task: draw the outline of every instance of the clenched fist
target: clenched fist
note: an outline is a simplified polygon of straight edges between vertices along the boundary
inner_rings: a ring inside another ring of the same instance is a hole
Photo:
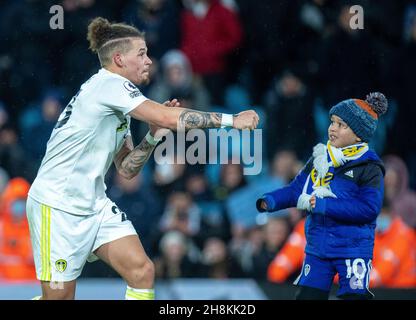
[[[233,123],[233,127],[237,129],[248,129],[252,130],[256,128],[258,124],[259,120],[259,117],[257,113],[253,110],[249,110],[238,113],[235,117],[234,115]]]

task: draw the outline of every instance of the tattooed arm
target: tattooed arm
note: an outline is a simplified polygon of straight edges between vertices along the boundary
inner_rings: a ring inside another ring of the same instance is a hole
[[[178,128],[187,130],[197,128],[217,128],[221,127],[221,123],[222,115],[221,113],[212,113],[197,111],[196,110],[184,109],[180,114],[177,124]]]
[[[150,100],[146,100],[130,112],[131,116],[136,119],[141,120],[153,125],[174,130],[185,130],[197,128],[218,128],[222,126],[223,117],[231,117],[231,115],[226,115],[221,113],[205,112],[177,107],[169,108],[163,105]],[[252,110],[248,110],[232,116],[232,123],[228,124],[228,125],[238,129],[255,129],[259,120],[257,113]]]
[[[151,132],[149,132],[153,138],[160,128],[166,128],[176,130],[186,130],[198,128],[220,128],[224,123],[224,117],[226,117],[228,125],[238,129],[255,129],[259,120],[258,114],[251,110],[245,111],[233,116],[220,113],[204,112],[188,109],[178,107],[177,100],[167,101],[164,106],[148,99],[129,113],[135,119],[146,121],[150,124]],[[128,136],[123,146],[116,156],[114,161],[118,172],[125,178],[130,179],[139,173],[149,158],[157,143],[149,143],[146,137],[134,149],[131,136]]]
[[[124,144],[116,156],[114,162],[118,172],[125,178],[130,179],[139,173],[144,165],[148,160],[156,145],[153,145],[148,142],[146,138],[143,138],[141,142],[134,149],[131,136],[127,136]],[[218,113],[210,113],[184,109],[184,111],[180,114],[178,122],[178,127],[186,130],[196,128],[213,128],[220,127],[222,114]]]
[[[117,170],[119,174],[128,179],[131,179],[140,172],[144,165],[148,160],[156,145],[152,145],[147,141],[146,136],[134,149],[131,136],[128,136],[126,139],[124,144],[120,150],[117,154],[114,160],[115,165]]]
[[[131,136],[127,136],[125,142],[120,150],[115,157],[114,162],[117,170],[124,178],[130,179],[139,173],[150,156],[156,146],[158,141],[169,132],[169,129],[160,128],[154,125],[149,125],[150,130],[146,136],[142,140],[139,145],[134,148],[132,138]],[[164,101],[163,105],[170,108],[181,106],[177,99]]]

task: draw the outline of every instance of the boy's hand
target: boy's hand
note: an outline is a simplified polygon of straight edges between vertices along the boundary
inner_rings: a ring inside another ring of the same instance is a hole
[[[263,199],[261,198],[256,200],[256,207],[259,212],[266,212],[268,211],[268,207],[266,201]]]
[[[310,204],[312,209],[314,209],[316,205],[316,196],[314,195],[312,195],[309,201]]]

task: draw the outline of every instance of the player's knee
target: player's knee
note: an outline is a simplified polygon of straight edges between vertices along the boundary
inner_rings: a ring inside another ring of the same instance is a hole
[[[73,300],[75,297],[75,289],[76,285],[75,281],[63,282],[43,282],[43,280],[41,284],[42,290],[42,295],[41,300]]]
[[[68,289],[50,289],[52,290],[47,290],[43,291],[41,299],[44,300],[72,300],[75,298],[75,294],[74,290]]]
[[[136,265],[131,268],[126,280],[132,287],[139,288],[152,288],[154,281],[155,270],[153,262],[149,259],[147,259],[141,263],[136,263]]]

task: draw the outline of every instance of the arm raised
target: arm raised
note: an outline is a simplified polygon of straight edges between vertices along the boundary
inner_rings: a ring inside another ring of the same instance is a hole
[[[259,123],[259,118],[256,112],[252,110],[248,110],[232,116],[227,114],[210,112],[205,112],[178,107],[168,107],[150,100],[146,100],[129,113],[133,118],[144,121],[152,125],[153,125],[174,130],[187,130],[197,128],[218,128],[224,126],[228,126],[240,129],[255,129]]]

